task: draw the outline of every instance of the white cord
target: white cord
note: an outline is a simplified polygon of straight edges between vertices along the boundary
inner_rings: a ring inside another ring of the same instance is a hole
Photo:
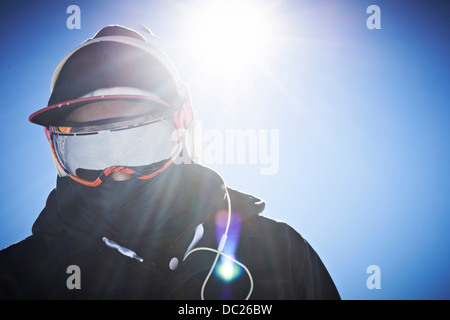
[[[192,250],[186,255],[184,259],[186,259],[188,255],[196,251],[207,251],[216,252],[217,254],[212,268],[211,268],[209,273],[203,284],[201,295],[203,301],[204,299],[204,288],[206,284],[206,283],[210,276],[214,268],[218,258],[221,255],[229,259],[243,268],[246,272],[249,278],[250,282],[250,287],[249,292],[245,299],[245,301],[249,299],[252,293],[254,284],[253,283],[253,279],[250,272],[246,266],[229,255],[215,249],[206,247],[200,247]]]
[[[223,187],[225,191],[227,200],[228,211],[228,215],[226,228],[224,234],[224,235],[228,235],[228,231],[230,226],[231,220],[231,202],[229,194],[228,189],[224,183],[223,186]]]
[[[249,299],[252,293],[253,289],[253,280],[250,272],[246,266],[229,255],[222,252],[225,246],[227,239],[228,235],[228,231],[231,223],[231,202],[227,187],[223,185],[226,194],[228,209],[228,213],[227,222],[224,234],[223,234],[217,249],[210,248],[206,247],[202,247],[196,248],[192,250],[185,254],[183,261],[192,253],[198,251],[209,251],[217,253],[213,263],[202,285],[201,292],[201,299],[204,300],[204,293],[205,287],[217,263],[218,259],[221,255],[229,259],[240,266],[245,270],[248,275],[250,282],[250,289],[248,294],[245,299],[245,301]]]

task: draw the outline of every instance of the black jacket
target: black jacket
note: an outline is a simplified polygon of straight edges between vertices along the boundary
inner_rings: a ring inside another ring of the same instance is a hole
[[[264,201],[228,188],[232,205],[232,217],[227,239],[223,252],[235,259],[237,263],[223,256],[217,256],[217,248],[225,228],[228,215],[226,201],[198,227],[189,227],[171,240],[146,247],[85,234],[56,226],[48,218],[52,210],[56,210],[54,204],[56,191],[52,191],[43,210],[33,226],[33,235],[0,251],[0,298],[5,299],[200,299],[204,285],[203,295],[205,299],[243,299],[250,295],[250,299],[340,299],[339,294],[329,274],[316,252],[295,230],[285,223],[275,221],[260,215],[264,208]],[[217,257],[214,271],[209,272]],[[199,249],[188,254],[188,248]],[[79,267],[75,272],[70,266]]]

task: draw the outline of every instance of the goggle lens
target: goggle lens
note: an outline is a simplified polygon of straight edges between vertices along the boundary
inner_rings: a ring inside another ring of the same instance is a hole
[[[180,151],[180,138],[170,115],[156,117],[152,116],[113,123],[99,124],[88,126],[62,127],[49,127],[50,138],[56,155],[60,164],[66,172],[77,178],[90,182],[97,180],[100,176],[112,170],[133,173],[139,176],[145,176],[159,168]]]

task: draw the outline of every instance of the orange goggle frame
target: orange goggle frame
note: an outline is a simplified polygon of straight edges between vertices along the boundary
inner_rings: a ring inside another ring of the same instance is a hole
[[[92,187],[96,187],[100,185],[104,179],[114,172],[121,172],[132,176],[140,180],[147,180],[153,178],[173,164],[183,149],[183,138],[185,129],[189,126],[192,121],[192,110],[189,97],[180,109],[173,112],[173,121],[177,130],[178,139],[176,152],[172,156],[171,158],[164,162],[158,167],[147,174],[142,174],[142,172],[131,167],[119,166],[112,166],[104,169],[101,175],[93,181],[86,180],[76,176],[67,170],[60,161],[56,152],[53,140],[48,127],[45,127],[45,134],[50,144],[52,156],[56,166],[61,175],[66,175],[75,181],[84,185]],[[44,108],[47,110],[57,107],[58,108],[81,102],[87,103],[107,99],[126,100],[130,98],[148,100],[164,104],[169,108],[169,104],[161,100],[152,97],[136,96],[115,95],[113,96],[109,96],[93,97],[73,100],[57,104],[57,105]]]

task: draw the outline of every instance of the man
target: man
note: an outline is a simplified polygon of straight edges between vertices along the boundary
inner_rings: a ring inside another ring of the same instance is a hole
[[[46,205],[32,227],[32,235],[0,252],[0,297],[11,299],[340,299],[339,294],[320,258],[305,240],[288,225],[260,216],[265,206],[262,200],[229,188],[216,172],[187,160],[195,153],[186,133],[192,125],[192,111],[188,92],[172,63],[162,51],[152,36],[145,37],[135,31],[119,26],[108,26],[70,53],[59,65],[54,74],[48,106],[30,115],[31,122],[44,126],[58,174],[56,188],[49,194]]]

